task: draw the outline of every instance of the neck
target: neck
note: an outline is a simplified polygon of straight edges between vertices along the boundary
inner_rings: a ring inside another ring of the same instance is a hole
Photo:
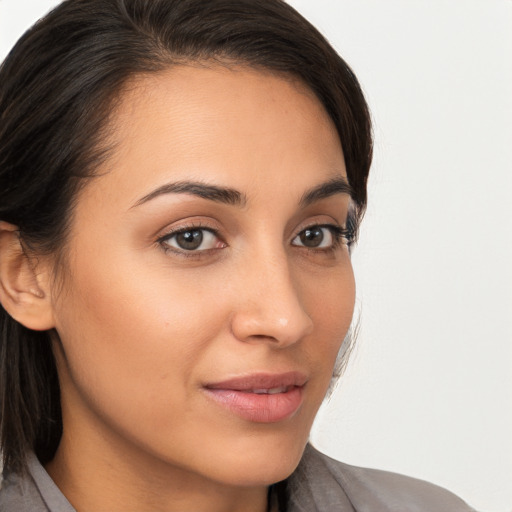
[[[224,485],[183,470],[178,470],[163,463],[144,461],[144,457],[131,457],[125,452],[122,457],[116,457],[115,450],[104,451],[101,455],[88,456],[76,442],[71,443],[64,435],[54,460],[47,465],[46,469],[59,488],[77,511],[108,510],[112,512],[125,512],[129,510],[150,510],[156,512],[176,512],[186,510],[201,512],[267,512],[267,498],[268,490],[266,486],[244,487]],[[130,457],[130,463],[125,462]]]

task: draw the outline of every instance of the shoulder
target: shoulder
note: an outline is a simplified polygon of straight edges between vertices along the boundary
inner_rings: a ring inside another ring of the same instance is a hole
[[[7,512],[47,512],[48,510],[43,501],[32,478],[27,474],[23,476],[13,473],[4,474],[0,489],[0,510]]]
[[[0,486],[0,512],[75,512],[75,510],[62,494],[43,467],[39,462],[34,454],[30,453],[27,457],[27,472],[20,474],[5,471]]]
[[[290,485],[292,512],[312,511],[319,512],[327,511],[354,512],[429,512],[438,511],[461,512],[475,511],[455,495],[440,487],[424,481],[385,471],[356,467],[339,462],[325,455],[308,445],[299,466],[290,479]]]

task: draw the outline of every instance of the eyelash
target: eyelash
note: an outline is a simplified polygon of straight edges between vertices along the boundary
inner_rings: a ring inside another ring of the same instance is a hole
[[[216,229],[202,224],[190,224],[192,225],[177,228],[169,232],[157,239],[157,243],[166,252],[172,252],[180,256],[188,258],[196,258],[201,257],[209,253],[226,247],[227,245]],[[355,236],[354,230],[349,222],[349,226],[344,228],[334,224],[313,224],[306,227],[296,234],[292,240],[294,240],[306,231],[320,228],[323,229],[328,229],[333,237],[333,243],[328,247],[324,248],[308,247],[304,245],[295,245],[295,247],[300,247],[310,252],[317,253],[328,253],[333,252],[339,248],[344,240],[346,245],[350,248],[354,240]],[[192,250],[180,249],[169,246],[167,242],[173,238],[181,234],[193,231],[206,231],[210,233],[223,243],[225,247],[197,250]]]

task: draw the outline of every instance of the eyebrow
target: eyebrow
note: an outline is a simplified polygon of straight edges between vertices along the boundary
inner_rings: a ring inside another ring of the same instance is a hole
[[[134,207],[141,205],[161,195],[173,193],[176,194],[188,194],[209,200],[234,206],[243,207],[247,202],[246,195],[232,188],[206,184],[200,182],[190,181],[180,181],[166,184],[156,189],[143,197],[135,203]]]
[[[342,176],[338,176],[305,192],[302,197],[299,204],[303,208],[317,201],[339,194],[346,194],[352,197],[352,189],[346,178]]]
[[[190,194],[205,199],[234,206],[241,207],[245,206],[247,202],[247,196],[236,189],[193,181],[180,181],[169,183],[161,186],[144,196],[133,205],[132,208],[139,206],[157,197],[167,194]],[[298,204],[303,208],[317,201],[339,194],[345,194],[352,195],[352,189],[345,177],[339,176],[316,186],[304,193]]]

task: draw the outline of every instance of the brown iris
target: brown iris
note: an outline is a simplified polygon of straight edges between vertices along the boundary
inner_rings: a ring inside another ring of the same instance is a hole
[[[303,231],[299,236],[302,244],[307,247],[317,247],[323,242],[324,236],[323,229],[320,227],[315,227],[313,228],[309,228]]]
[[[198,249],[201,245],[203,241],[203,230],[190,230],[176,234],[176,242],[179,247],[185,250],[193,250]]]

